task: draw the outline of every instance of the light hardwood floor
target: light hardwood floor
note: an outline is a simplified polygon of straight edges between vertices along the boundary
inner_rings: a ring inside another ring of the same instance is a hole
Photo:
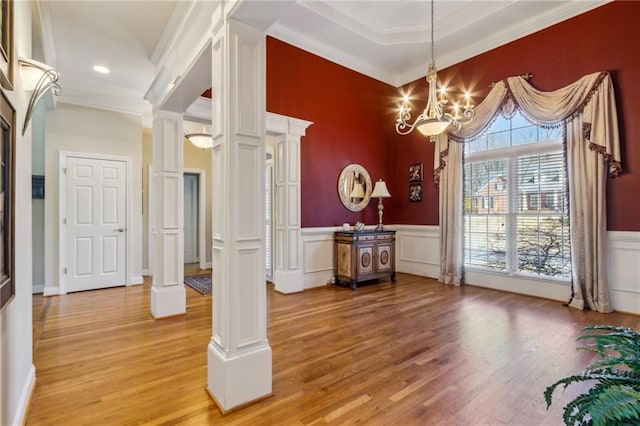
[[[396,285],[386,282],[362,286],[358,290],[329,286],[286,296],[267,288],[268,336],[273,352],[273,397],[222,417],[205,391],[207,372],[207,346],[211,333],[211,296],[202,296],[187,287],[187,315],[157,321],[150,317],[150,282],[140,286],[92,291],[47,298],[34,296],[34,358],[37,381],[27,420],[27,425],[213,425],[232,424],[255,425],[298,425],[319,424],[428,425],[561,424],[562,406],[581,389],[576,387],[558,395],[552,408],[546,412],[542,394],[545,387],[559,378],[581,370],[594,355],[576,350],[578,331],[587,324],[616,324],[640,329],[640,317],[616,313],[607,315],[567,308],[556,302],[468,286],[460,288],[444,286],[433,280],[399,273]]]

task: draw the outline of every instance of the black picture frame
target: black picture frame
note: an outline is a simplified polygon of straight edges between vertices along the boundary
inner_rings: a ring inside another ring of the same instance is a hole
[[[422,182],[423,178],[423,163],[414,163],[409,165],[409,182]]]
[[[409,201],[412,202],[421,202],[422,200],[422,194],[423,190],[422,183],[417,183],[413,184],[409,184]]]
[[[0,93],[0,215],[0,308],[4,308],[15,296],[15,279],[14,275],[15,267],[15,136],[15,110],[2,90]]]
[[[45,199],[45,177],[41,175],[32,175],[32,199]]]

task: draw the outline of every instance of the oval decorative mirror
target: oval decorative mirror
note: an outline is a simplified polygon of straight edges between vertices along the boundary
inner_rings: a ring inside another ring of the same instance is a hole
[[[370,199],[371,193],[373,189],[370,176],[364,167],[358,164],[350,164],[343,169],[339,177],[338,184],[338,193],[341,201],[345,207],[351,211],[360,211],[366,207]]]

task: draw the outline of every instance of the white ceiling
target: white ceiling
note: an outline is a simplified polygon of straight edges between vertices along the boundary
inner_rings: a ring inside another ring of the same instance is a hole
[[[37,4],[43,41],[44,60],[61,72],[60,84],[63,92],[60,101],[121,111],[149,114],[150,108],[144,96],[156,72],[156,66],[171,35],[186,9],[186,1],[162,0],[114,1],[102,0],[65,1],[54,0],[39,0]],[[423,76],[429,59],[430,3],[422,0],[294,1],[245,0],[239,2],[233,13],[234,17],[264,31],[270,35],[379,80],[398,86]],[[436,65],[441,69],[601,5],[610,0],[437,0],[435,4],[435,35]],[[98,64],[106,66],[112,71],[107,75],[98,74],[91,69]]]

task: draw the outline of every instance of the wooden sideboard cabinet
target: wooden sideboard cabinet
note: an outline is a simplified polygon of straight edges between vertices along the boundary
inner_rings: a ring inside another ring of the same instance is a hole
[[[396,279],[395,264],[395,231],[384,230],[376,231],[341,231],[335,232],[335,276],[336,284],[347,283],[355,290],[358,282],[381,278],[391,279],[394,283]]]

